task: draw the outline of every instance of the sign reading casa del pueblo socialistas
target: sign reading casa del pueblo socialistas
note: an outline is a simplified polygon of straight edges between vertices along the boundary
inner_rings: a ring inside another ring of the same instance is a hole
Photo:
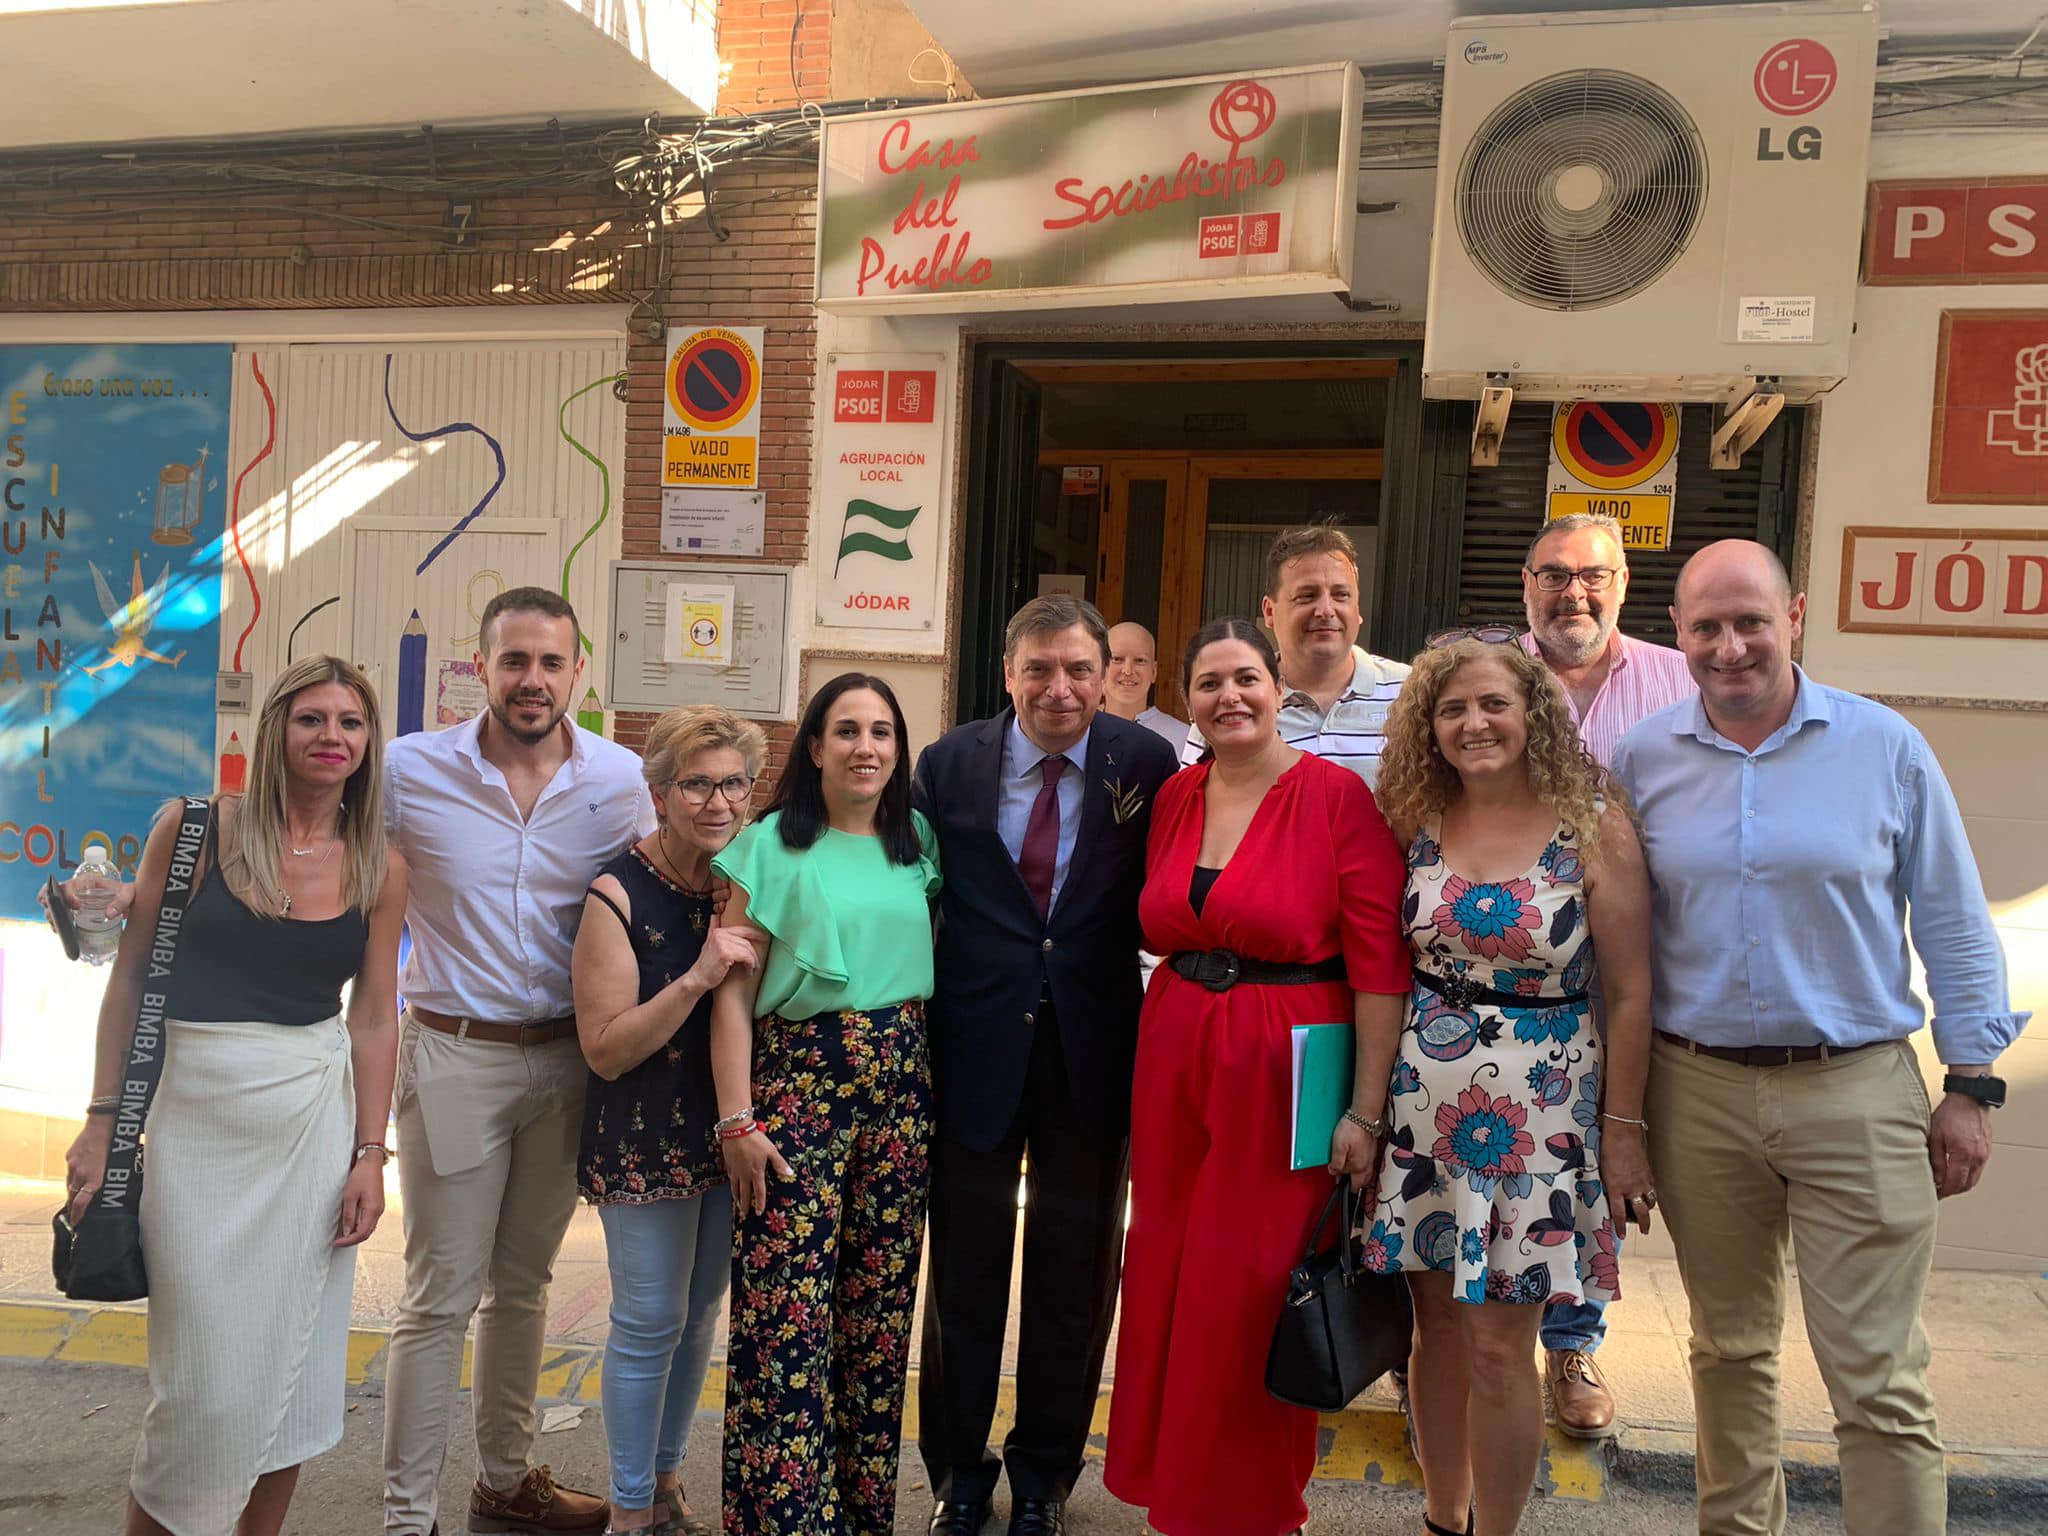
[[[1350,286],[1361,85],[1354,66],[1338,64],[827,119],[822,146],[817,300],[823,308],[882,312],[1026,308],[1232,295],[1343,291]]]

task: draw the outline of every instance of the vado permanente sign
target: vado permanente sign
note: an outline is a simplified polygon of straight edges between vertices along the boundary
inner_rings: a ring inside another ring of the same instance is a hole
[[[1211,296],[1342,291],[1351,285],[1361,84],[1357,68],[1347,63],[826,119],[822,154],[816,301],[825,308],[885,312],[1051,307]]]

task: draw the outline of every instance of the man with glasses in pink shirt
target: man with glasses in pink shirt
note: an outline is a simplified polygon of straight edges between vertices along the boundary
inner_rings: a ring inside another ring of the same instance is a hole
[[[1604,515],[1576,514],[1550,521],[1531,542],[1521,575],[1528,631],[1518,641],[1528,653],[1541,658],[1559,682],[1588,753],[1605,768],[1620,738],[1642,719],[1697,692],[1682,652],[1622,634],[1616,626],[1627,595],[1629,573],[1620,523]],[[1604,1302],[1557,1303],[1546,1309],[1541,1328],[1548,1382],[1559,1429],[1578,1438],[1603,1438],[1616,1432],[1616,1400],[1592,1358],[1605,1334]]]

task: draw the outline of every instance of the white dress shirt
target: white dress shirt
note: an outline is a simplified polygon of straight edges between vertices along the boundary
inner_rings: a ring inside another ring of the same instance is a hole
[[[385,758],[385,815],[388,834],[410,865],[407,917],[412,949],[398,982],[407,1001],[441,1013],[493,1022],[540,1022],[572,1012],[570,960],[586,889],[602,865],[656,825],[637,754],[571,724],[572,751],[523,820],[504,776],[479,750],[483,715],[447,731],[406,735],[391,743]]]

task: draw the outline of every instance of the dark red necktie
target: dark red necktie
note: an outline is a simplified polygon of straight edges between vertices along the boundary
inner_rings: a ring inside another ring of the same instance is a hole
[[[1041,762],[1043,784],[1031,808],[1018,860],[1019,871],[1035,901],[1042,920],[1049,917],[1058,852],[1060,816],[1057,785],[1068,760],[1053,754]]]

